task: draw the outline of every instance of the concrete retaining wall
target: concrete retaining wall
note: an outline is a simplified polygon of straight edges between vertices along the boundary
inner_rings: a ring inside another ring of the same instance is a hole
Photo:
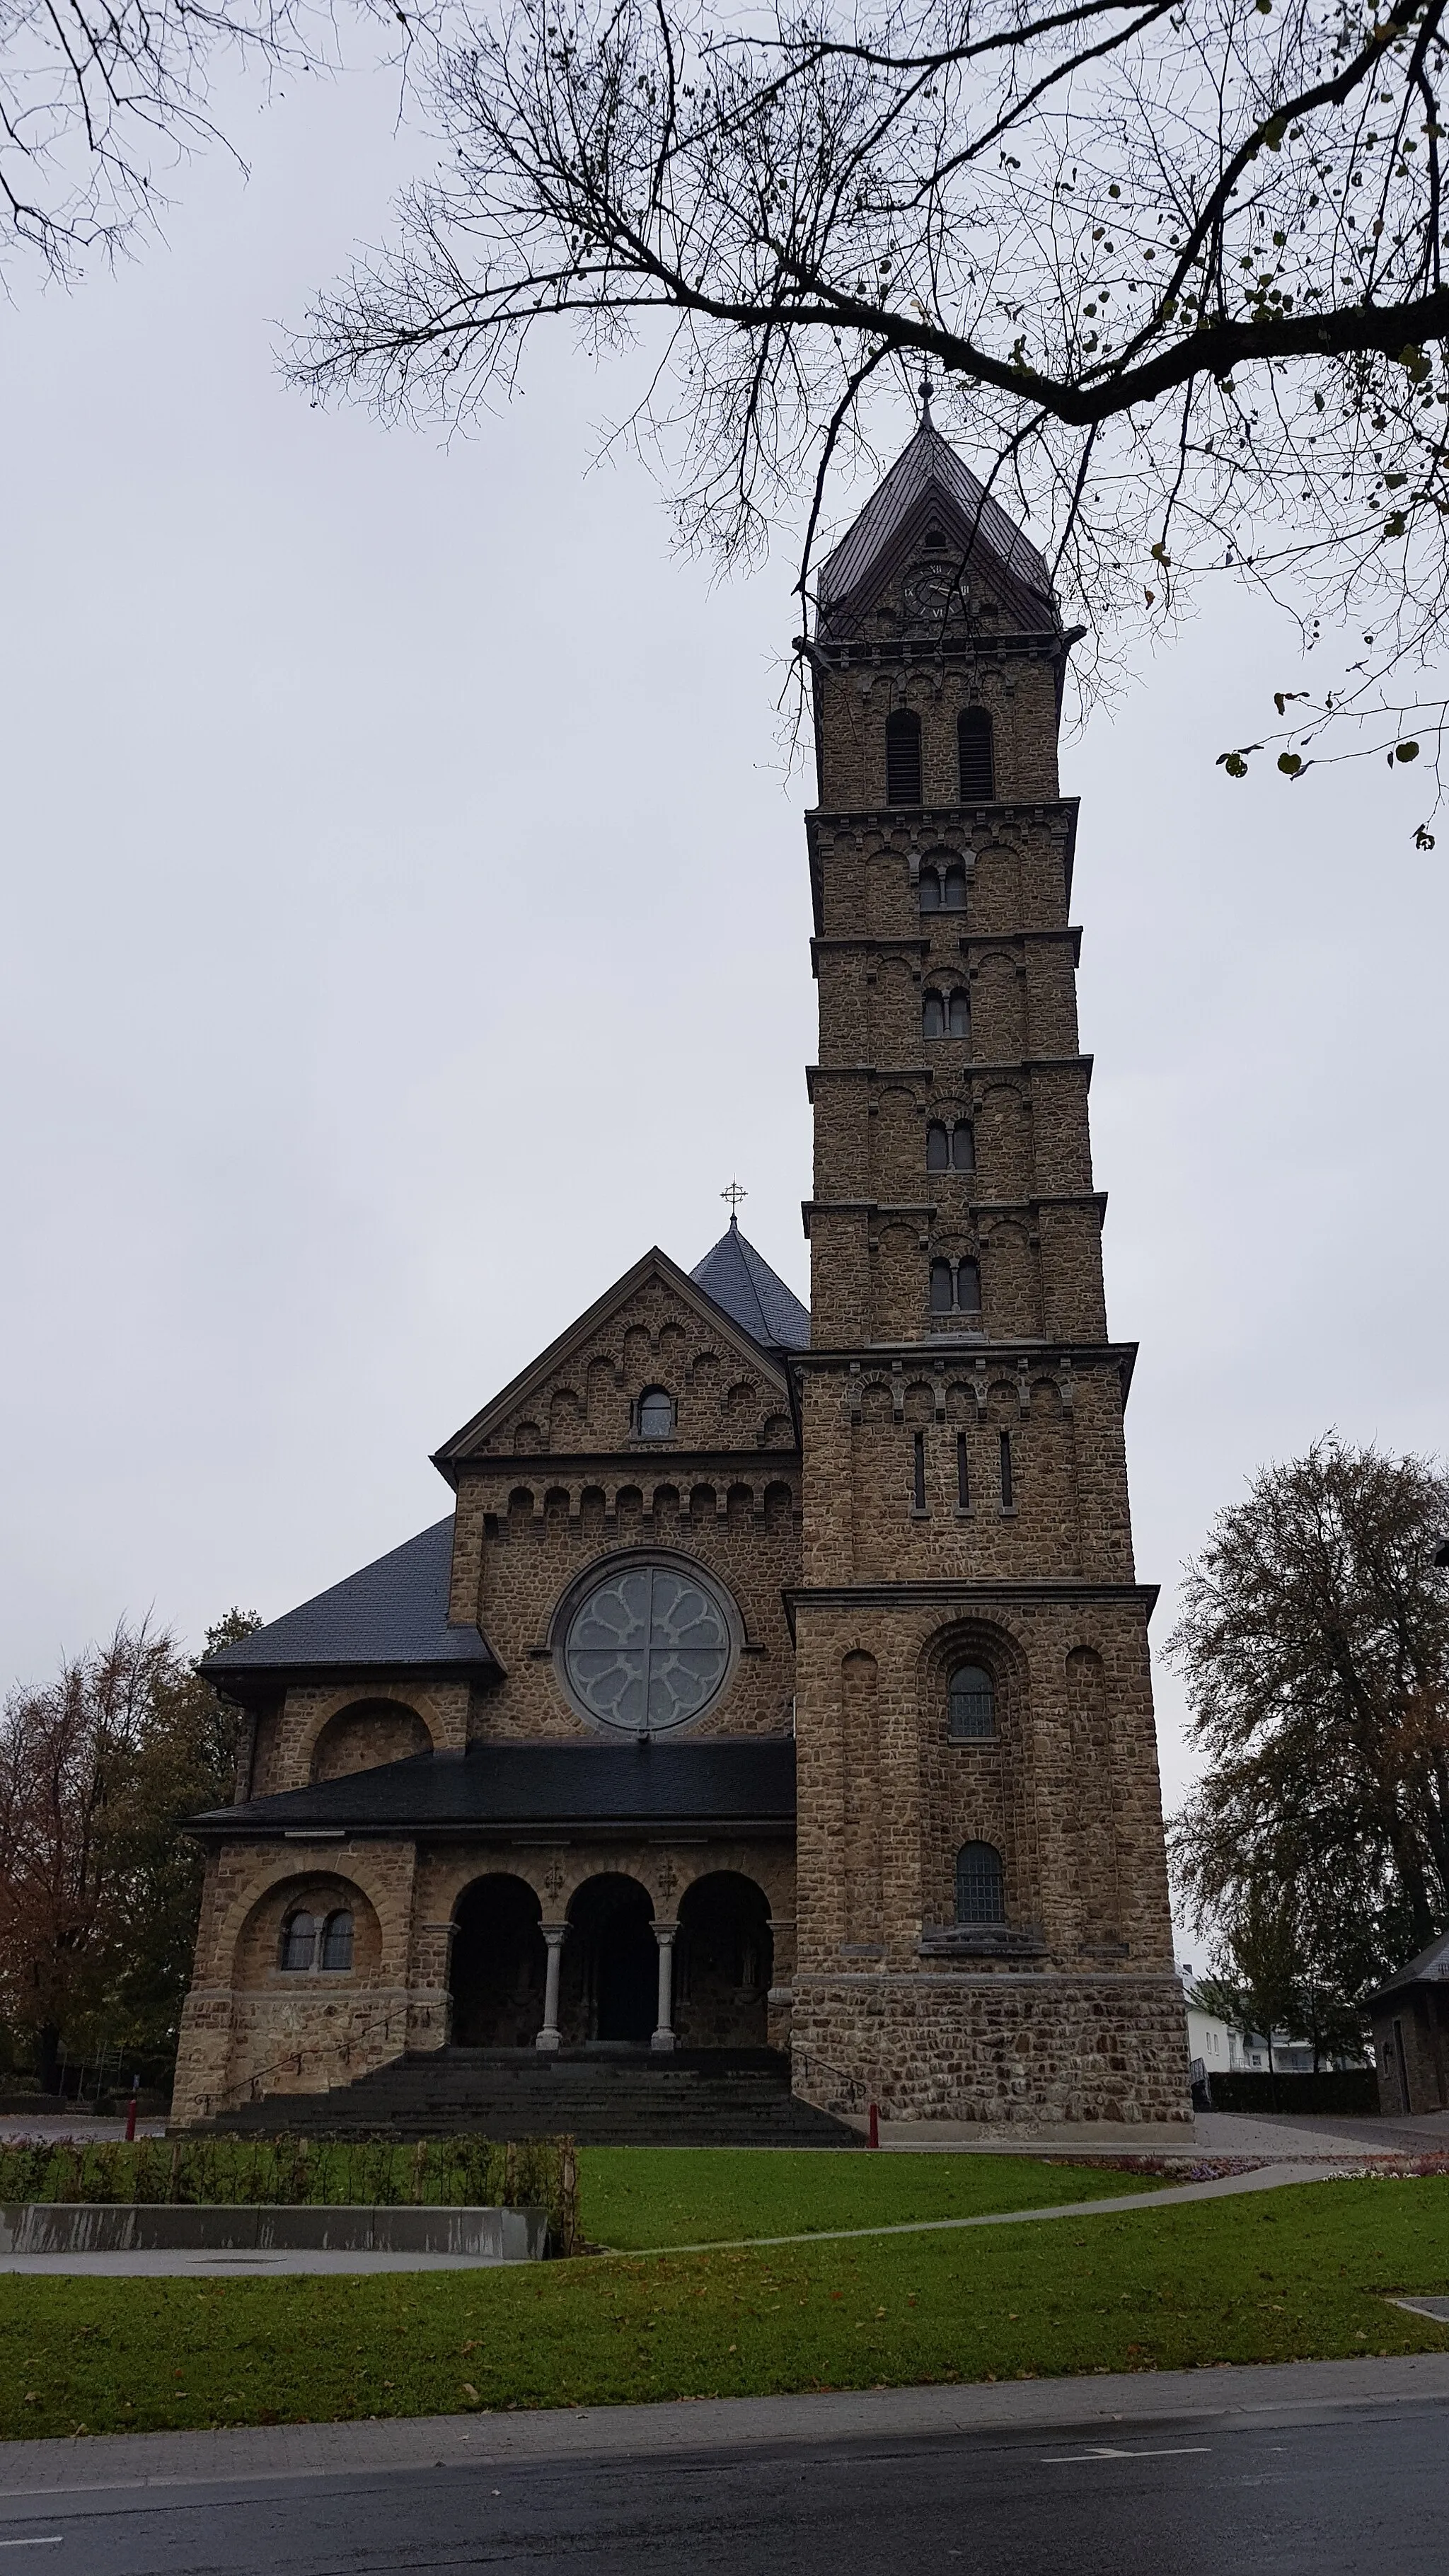
[[[289,2250],[467,2255],[501,2263],[544,2259],[548,2249],[547,2213],[542,2209],[422,2206],[220,2205],[40,2203],[0,2205],[0,2254],[57,2254],[176,2250],[220,2251]]]

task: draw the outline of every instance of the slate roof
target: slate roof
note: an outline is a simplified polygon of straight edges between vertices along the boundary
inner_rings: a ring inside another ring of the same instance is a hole
[[[476,1625],[449,1625],[447,1613],[454,1522],[451,1515],[263,1628],[205,1658],[202,1669],[219,1680],[324,1667],[493,1669],[494,1660]]]
[[[512,1828],[577,1827],[635,1830],[648,1827],[790,1825],[795,1817],[795,1746],[792,1738],[711,1738],[672,1743],[475,1743],[464,1753],[426,1753],[312,1786],[213,1810],[191,1821],[202,1835],[276,1836],[318,1829],[356,1833],[494,1833]]]
[[[1449,1932],[1440,1936],[1391,1976],[1377,1992],[1369,1998],[1370,2005],[1378,2003],[1396,1992],[1417,1984],[1449,1983]]]
[[[810,1339],[810,1319],[808,1310],[741,1232],[733,1214],[727,1231],[689,1274],[693,1281],[759,1344],[773,1351],[808,1348]]]
[[[1028,623],[1057,628],[1060,620],[1045,559],[951,445],[926,420],[892,466],[875,493],[821,567],[816,583],[822,633],[832,628],[839,614],[871,575],[887,566],[895,542],[919,509],[922,519],[932,498],[943,504],[972,546],[989,556]]]

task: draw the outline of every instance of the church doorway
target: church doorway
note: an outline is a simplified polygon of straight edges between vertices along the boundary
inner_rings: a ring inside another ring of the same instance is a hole
[[[653,1906],[645,1889],[636,1881],[619,1873],[589,1879],[576,1893],[569,1907],[569,1935],[564,1947],[565,2003],[562,2018],[564,2036],[605,2042],[647,2044],[656,2025],[658,1990],[658,1951],[652,1928]]]
[[[773,1943],[767,1898],[756,1883],[739,1873],[720,1871],[695,1881],[680,1900],[674,2019],[680,2045],[692,2048],[764,2048],[767,2044],[768,1992],[772,1977]]]
[[[542,2024],[545,1994],[546,1952],[540,1928],[540,1901],[532,1889],[514,1875],[499,1873],[480,1878],[464,1891],[457,1906],[450,1964],[453,2045],[473,2047],[532,2047]]]

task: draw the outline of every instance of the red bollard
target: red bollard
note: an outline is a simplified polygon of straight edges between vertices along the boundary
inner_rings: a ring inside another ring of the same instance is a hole
[[[133,2142],[136,2134],[137,2108],[137,2096],[133,2088],[127,2107],[125,2138],[127,2142]]]
[[[867,2144],[870,2149],[878,2149],[880,2145],[878,2106],[873,2100],[869,2105],[868,2114],[868,2131]]]

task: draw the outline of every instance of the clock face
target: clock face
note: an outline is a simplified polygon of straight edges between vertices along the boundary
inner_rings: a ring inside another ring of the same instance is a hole
[[[947,562],[913,566],[907,574],[902,588],[906,612],[913,618],[941,622],[949,615],[962,615],[965,608],[962,585],[956,567]]]

